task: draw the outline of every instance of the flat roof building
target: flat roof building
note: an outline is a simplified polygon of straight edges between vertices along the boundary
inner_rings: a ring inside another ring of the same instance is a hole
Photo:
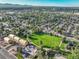
[[[28,41],[20,38],[19,37],[12,34],[8,35],[10,36],[4,38],[4,40],[6,43],[15,42],[22,46],[26,46],[28,43]]]
[[[25,40],[21,39],[20,38],[19,43],[20,45],[25,46],[29,43]]]
[[[5,36],[4,41],[5,43],[9,43],[10,42],[10,38],[6,37]]]
[[[13,39],[15,35],[11,34],[10,33],[8,37],[11,39]]]
[[[14,40],[17,44],[19,42],[20,38],[16,36],[13,38],[13,42]]]

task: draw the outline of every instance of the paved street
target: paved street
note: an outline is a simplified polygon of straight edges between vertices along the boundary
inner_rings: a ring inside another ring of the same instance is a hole
[[[5,49],[1,48],[0,49],[0,59],[16,59],[16,57],[15,56],[8,53]]]

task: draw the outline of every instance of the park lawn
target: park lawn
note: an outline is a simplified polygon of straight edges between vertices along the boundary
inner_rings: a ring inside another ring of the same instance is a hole
[[[41,46],[41,43],[40,43],[42,40],[42,45],[46,47],[53,48],[54,48],[58,47],[62,39],[61,37],[56,36],[52,36],[45,34],[40,35],[36,34],[32,34],[34,35],[30,36],[31,41],[35,44],[39,46]]]

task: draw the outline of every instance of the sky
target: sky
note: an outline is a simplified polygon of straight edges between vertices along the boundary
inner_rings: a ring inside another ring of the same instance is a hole
[[[0,0],[0,3],[6,3],[17,4],[28,5],[41,6],[68,6],[75,7],[79,7],[79,0]]]

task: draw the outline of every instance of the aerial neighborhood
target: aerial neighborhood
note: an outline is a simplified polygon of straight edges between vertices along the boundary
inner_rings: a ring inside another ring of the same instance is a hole
[[[1,4],[0,6],[4,6],[5,7],[0,7],[0,59],[79,59],[79,8],[75,7],[58,7],[38,6],[19,5],[15,4]]]

